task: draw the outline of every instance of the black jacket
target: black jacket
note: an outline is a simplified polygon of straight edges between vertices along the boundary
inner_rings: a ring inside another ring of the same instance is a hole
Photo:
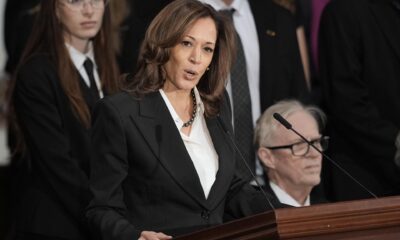
[[[370,0],[337,0],[331,2],[326,8],[323,14],[320,29],[320,67],[322,84],[324,92],[324,101],[331,128],[331,147],[332,156],[349,172],[364,185],[379,196],[400,195],[400,169],[394,164],[395,146],[395,139],[400,130],[400,10],[396,9],[392,1]],[[372,196],[334,167],[332,170],[331,187],[326,189],[338,200],[367,198]]]
[[[15,110],[25,138],[28,156],[23,160],[30,162],[24,165],[30,166],[26,185],[27,191],[22,193],[21,206],[19,210],[17,231],[27,233],[32,233],[68,239],[87,239],[89,235],[84,215],[84,211],[90,199],[88,188],[89,162],[90,157],[89,148],[89,130],[84,127],[73,112],[68,99],[61,85],[54,65],[47,54],[33,56],[20,69],[18,73],[14,95]]]
[[[183,233],[174,231],[180,228],[192,229],[205,227],[223,223],[223,217],[225,213],[236,218],[267,210],[264,197],[246,182],[236,175],[234,149],[228,136],[216,118],[206,118],[206,123],[219,159],[219,168],[215,182],[206,200],[197,173],[169,111],[158,91],[144,96],[140,101],[127,93],[121,93],[101,100],[95,108],[92,141],[94,146],[91,176],[91,190],[94,196],[87,213],[91,225],[94,233],[100,233],[102,239],[137,239],[143,230],[161,231],[172,234]],[[220,117],[225,124],[230,127],[231,117],[226,95],[225,101],[221,108]]]

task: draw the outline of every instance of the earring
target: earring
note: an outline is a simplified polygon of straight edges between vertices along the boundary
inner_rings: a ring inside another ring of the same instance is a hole
[[[206,71],[209,71],[211,69],[208,67],[207,66]]]

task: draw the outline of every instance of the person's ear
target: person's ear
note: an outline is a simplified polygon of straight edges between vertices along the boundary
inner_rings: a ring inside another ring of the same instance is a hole
[[[264,166],[271,169],[275,169],[275,159],[272,154],[272,151],[269,149],[263,147],[259,147],[257,151],[257,156],[258,154],[259,159]]]

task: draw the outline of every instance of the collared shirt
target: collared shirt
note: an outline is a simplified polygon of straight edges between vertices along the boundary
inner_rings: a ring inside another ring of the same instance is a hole
[[[94,67],[93,72],[95,80],[99,93],[100,98],[103,98],[104,94],[101,88],[100,78],[99,78],[97,65],[95,61],[94,56],[93,46],[92,42],[89,42],[89,51],[86,53],[82,53],[72,46],[66,43],[65,44],[69,53],[71,59],[75,67],[78,71],[80,75],[81,75],[86,85],[90,88],[90,81],[87,73],[83,65],[87,57],[88,58],[93,62]]]
[[[260,91],[259,87],[260,77],[260,51],[257,31],[255,21],[249,4],[247,0],[234,0],[230,6],[228,6],[221,0],[198,0],[212,6],[216,10],[218,11],[226,9],[235,9],[233,16],[234,25],[237,32],[241,39],[245,56],[247,73],[249,85],[252,108],[252,112],[253,124],[254,126],[261,113],[260,100]],[[228,80],[227,90],[232,101],[232,93],[230,81],[230,76]]]
[[[305,205],[302,205],[299,203],[292,197],[277,185],[274,182],[270,181],[269,183],[271,188],[274,192],[277,197],[281,203],[296,207],[310,206],[310,195],[308,195],[308,196],[304,204]]]
[[[215,181],[219,165],[218,164],[218,157],[205,121],[204,114],[204,106],[202,102],[197,88],[194,88],[197,106],[197,112],[192,125],[190,135],[188,136],[181,132],[182,127],[184,123],[176,112],[165,93],[161,88],[159,91],[173,119],[180,134],[198,175],[202,187],[204,192],[205,198],[208,198],[209,193]]]

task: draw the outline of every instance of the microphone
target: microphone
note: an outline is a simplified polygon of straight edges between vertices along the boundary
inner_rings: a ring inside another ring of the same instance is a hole
[[[241,160],[245,165],[247,169],[250,173],[257,186],[260,190],[267,201],[268,203],[267,207],[269,207],[273,210],[275,211],[275,207],[274,206],[263,189],[261,185],[257,179],[255,175],[248,164],[243,155],[237,146],[233,138],[231,133],[230,133],[229,129],[222,120],[220,116],[217,117],[220,126],[221,126],[223,130],[227,135],[230,141],[233,145],[235,149],[235,150],[239,155]]]
[[[307,139],[304,136],[294,129],[290,123],[278,113],[274,113],[273,116],[278,122],[287,128],[287,129],[292,131],[308,144],[310,146],[321,154],[346,175],[352,180],[360,186],[367,192],[372,196],[375,198],[379,198],[366,187],[357,180],[348,172],[332,159],[322,151],[316,147]]]

